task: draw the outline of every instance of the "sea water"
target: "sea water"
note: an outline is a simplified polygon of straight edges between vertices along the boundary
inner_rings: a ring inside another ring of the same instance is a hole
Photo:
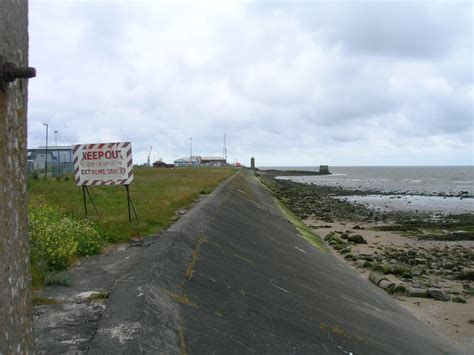
[[[430,211],[448,213],[474,213],[474,166],[425,166],[417,167],[411,166],[409,167],[330,167],[331,175],[278,177],[302,183],[322,185],[363,191],[369,194],[364,196],[348,196],[347,201],[363,203],[372,208],[384,210]],[[318,171],[320,167],[272,167],[276,170],[297,170]],[[370,193],[376,191],[381,192],[385,195],[375,195]]]

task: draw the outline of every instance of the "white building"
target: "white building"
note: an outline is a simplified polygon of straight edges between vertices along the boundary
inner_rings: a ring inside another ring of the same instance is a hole
[[[196,158],[200,158],[198,157],[196,157],[192,156],[194,157],[180,158],[175,160],[174,162],[174,166],[177,167],[196,167],[200,165],[200,160]]]
[[[225,158],[219,157],[191,156],[193,157],[188,157],[176,159],[174,162],[175,167],[187,167],[208,166],[223,166],[227,165]]]

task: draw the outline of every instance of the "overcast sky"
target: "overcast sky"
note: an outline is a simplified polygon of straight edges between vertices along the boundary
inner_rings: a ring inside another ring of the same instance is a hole
[[[255,155],[257,166],[374,165],[473,165],[473,110],[474,91],[473,72],[473,7],[471,2],[440,1],[400,2],[365,1],[210,2],[64,1],[30,0],[30,65],[37,68],[38,76],[29,83],[29,148],[45,144],[45,123],[49,124],[50,144],[54,144],[54,130],[58,130],[58,145],[101,142],[132,141],[135,163],[144,163],[151,145],[167,163],[189,154],[189,137],[193,143],[193,155],[222,155],[224,133],[227,138],[228,159],[249,165],[250,157]]]

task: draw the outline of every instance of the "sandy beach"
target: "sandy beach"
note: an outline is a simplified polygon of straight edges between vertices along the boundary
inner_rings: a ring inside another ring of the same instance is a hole
[[[474,347],[474,301],[463,286],[468,283],[464,280],[452,280],[430,274],[427,278],[431,278],[431,285],[449,294],[452,299],[461,294],[466,303],[456,303],[451,300],[445,302],[431,298],[411,297],[399,295],[393,297],[403,306],[423,322],[448,338],[466,354],[471,354]],[[371,229],[377,225],[364,223],[346,222],[341,221],[330,223],[314,218],[308,218],[304,222],[313,229],[315,233],[323,237],[333,233],[341,232],[360,235],[366,240],[367,244],[356,244],[351,247],[351,255],[361,255],[373,258],[387,249],[395,249],[405,251],[421,249],[433,253],[437,250],[441,250],[445,253],[451,254],[461,252],[474,254],[474,241],[449,242],[445,241],[426,241],[408,237],[396,232],[378,231]],[[357,260],[347,260],[346,255],[339,253],[333,249],[336,255],[352,268],[357,270],[365,277],[369,276],[371,269],[357,266]],[[413,281],[403,280],[392,274],[385,275],[391,282],[399,282],[407,285],[413,285]]]

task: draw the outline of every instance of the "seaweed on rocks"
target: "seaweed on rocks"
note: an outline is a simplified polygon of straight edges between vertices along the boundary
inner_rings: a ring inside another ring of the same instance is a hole
[[[373,223],[378,224],[374,229],[382,231],[392,231],[403,232],[421,239],[453,241],[468,240],[474,240],[474,226],[472,214],[433,214],[417,212],[408,212],[404,211],[392,212],[371,210],[362,204],[353,203],[333,197],[352,195],[365,195],[370,193],[357,190],[350,190],[343,188],[299,183],[288,180],[279,180],[260,172],[259,176],[261,180],[275,195],[281,201],[300,219],[306,219],[310,217],[315,217],[320,220],[330,223],[338,220]]]
[[[379,221],[384,218],[381,213],[374,211],[368,209],[362,205],[356,205],[332,197],[342,195],[348,191],[331,187],[323,186],[302,184],[287,180],[277,180],[261,174],[261,181],[274,192],[277,198],[286,204],[291,211],[301,219],[305,219],[311,216],[315,216],[324,221],[331,222],[337,219],[372,222]]]

